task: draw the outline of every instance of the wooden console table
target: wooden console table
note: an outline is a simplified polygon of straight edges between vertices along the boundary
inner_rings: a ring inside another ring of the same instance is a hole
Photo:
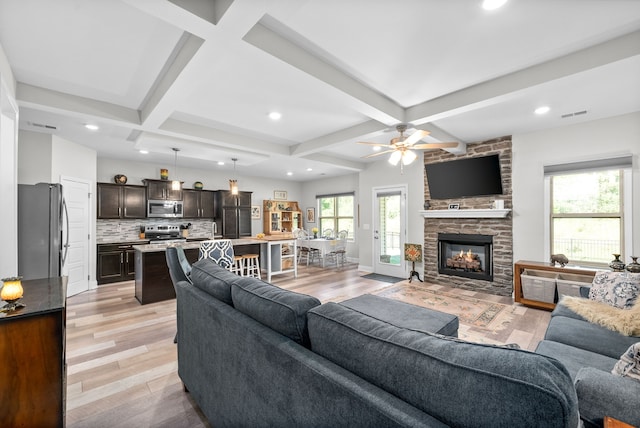
[[[567,266],[563,267],[555,266],[549,263],[530,261],[519,261],[514,264],[514,270],[513,274],[514,278],[514,301],[530,307],[541,309],[552,310],[555,308],[556,304],[536,300],[524,299],[522,291],[521,275],[525,269],[529,269],[541,271],[547,271],[559,273],[586,275],[595,276],[596,270],[592,269]]]
[[[0,416],[3,426],[18,427],[63,427],[65,423],[66,371],[65,360],[66,292],[67,277],[58,277],[22,281],[24,296],[20,301],[25,307],[10,313],[0,313],[0,399]]]

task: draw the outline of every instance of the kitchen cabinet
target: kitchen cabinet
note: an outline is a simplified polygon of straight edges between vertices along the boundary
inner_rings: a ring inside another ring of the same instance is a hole
[[[215,204],[215,220],[217,224],[217,230],[227,239],[235,239],[249,237],[252,235],[251,214],[251,198],[252,192],[241,192],[237,195],[232,195],[230,191],[222,190],[215,192],[216,196]]]
[[[146,217],[146,186],[123,185],[104,183],[97,183],[97,217],[100,219],[133,219]]]
[[[215,191],[199,190],[183,189],[183,217],[188,218],[208,218],[213,219],[215,214],[214,208],[215,200]]]
[[[176,190],[172,189],[172,181],[164,180],[144,179],[143,181],[147,187],[147,198],[151,200],[183,200],[183,193],[182,186],[180,189]]]
[[[128,242],[112,244],[99,244],[97,247],[97,284],[103,284],[131,280],[135,279],[135,265],[134,261],[135,251],[132,246],[146,243],[149,241],[140,241],[138,242]]]
[[[65,427],[66,380],[65,345],[67,277],[53,277],[44,279],[22,280],[24,295],[21,301],[26,306],[14,312],[0,313],[0,378],[0,416],[4,427]]]

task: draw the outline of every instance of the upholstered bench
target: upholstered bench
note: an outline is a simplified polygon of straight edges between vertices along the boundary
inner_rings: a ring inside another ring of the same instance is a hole
[[[434,310],[421,307],[418,312],[414,305],[369,294],[365,294],[339,303],[339,304],[384,322],[394,325],[398,327],[422,332],[435,333],[452,337],[458,337],[458,333],[459,321],[457,316]]]

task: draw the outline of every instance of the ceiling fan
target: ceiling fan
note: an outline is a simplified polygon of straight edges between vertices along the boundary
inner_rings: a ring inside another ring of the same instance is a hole
[[[407,124],[397,124],[396,129],[400,134],[399,136],[391,139],[389,144],[376,143],[370,142],[358,142],[358,144],[363,144],[386,148],[387,150],[377,152],[363,157],[368,158],[382,155],[388,153],[392,153],[388,160],[394,166],[400,162],[402,171],[403,165],[408,165],[414,161],[418,156],[412,150],[421,150],[439,148],[451,148],[455,147],[459,144],[455,142],[431,143],[425,143],[415,144],[423,138],[429,135],[430,131],[421,130],[417,130],[409,136],[404,135],[407,129]]]

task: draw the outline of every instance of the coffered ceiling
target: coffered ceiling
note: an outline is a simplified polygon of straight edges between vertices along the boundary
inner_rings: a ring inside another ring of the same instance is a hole
[[[16,78],[21,129],[52,133],[95,149],[100,157],[164,163],[174,161],[172,147],[180,148],[179,167],[229,168],[235,157],[240,174],[302,181],[356,172],[387,156],[364,159],[373,149],[356,141],[387,142],[396,135],[395,124],[410,123],[409,128],[432,131],[425,141],[457,141],[462,151],[465,143],[578,123],[640,110],[640,2],[635,0],[510,0],[499,10],[485,11],[478,0],[71,0],[1,0],[0,5],[0,41]],[[550,107],[549,114],[538,116],[532,112],[543,104]],[[267,115],[274,110],[283,115],[276,122]],[[83,125],[96,123],[101,129],[89,132]]]

